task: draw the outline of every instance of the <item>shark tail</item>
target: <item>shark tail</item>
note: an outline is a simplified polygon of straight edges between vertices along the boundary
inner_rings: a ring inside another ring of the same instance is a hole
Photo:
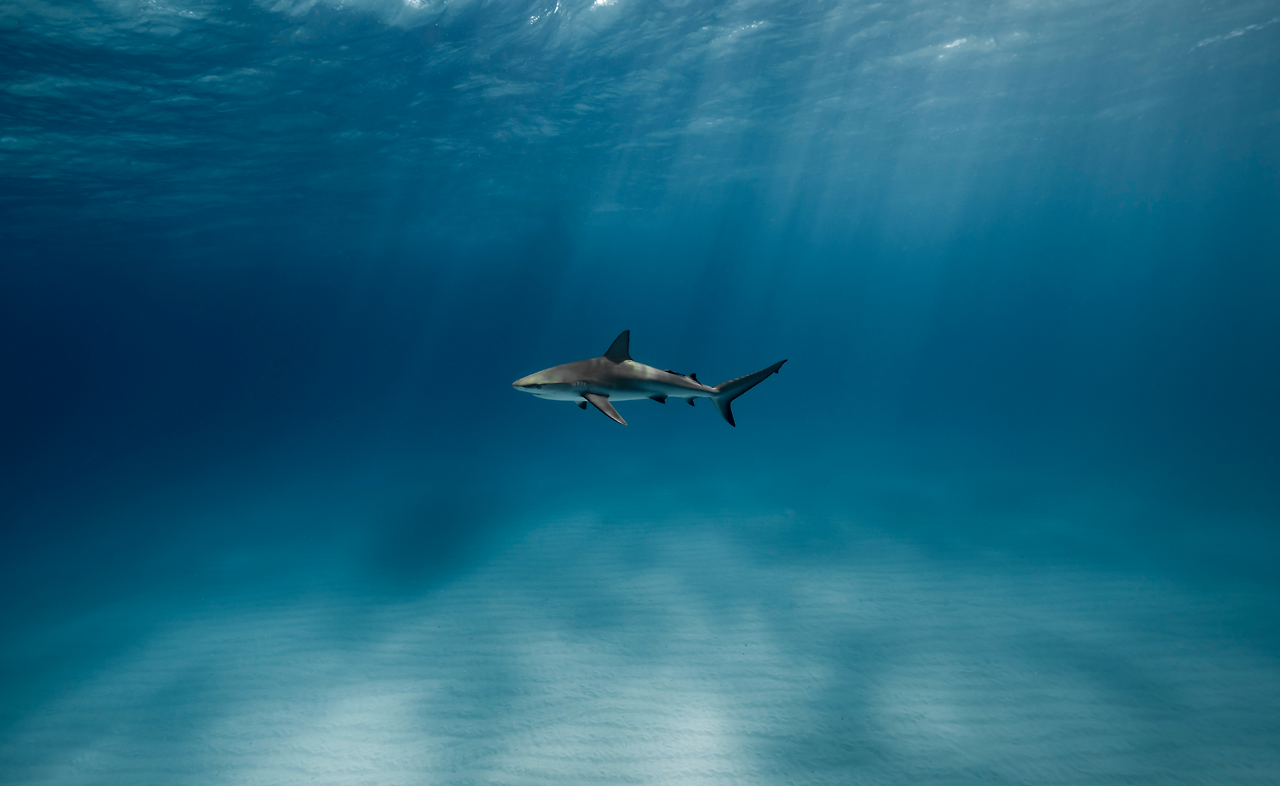
[[[717,409],[726,421],[732,426],[736,426],[731,408],[732,401],[763,381],[772,374],[777,373],[782,365],[788,361],[782,360],[760,371],[741,377],[724,382],[714,387],[715,392],[710,398]]]

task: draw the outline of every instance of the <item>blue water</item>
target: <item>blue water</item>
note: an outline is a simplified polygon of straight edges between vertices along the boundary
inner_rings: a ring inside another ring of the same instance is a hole
[[[1273,2],[772,2],[317,0],[12,1],[0,8],[0,776],[4,784],[906,784],[1276,784],[1280,772],[1280,6]],[[620,403],[627,425],[512,390],[511,381],[552,365],[597,356],[626,328],[636,360],[717,383],[789,358],[788,365],[735,403],[736,429],[702,403]]]

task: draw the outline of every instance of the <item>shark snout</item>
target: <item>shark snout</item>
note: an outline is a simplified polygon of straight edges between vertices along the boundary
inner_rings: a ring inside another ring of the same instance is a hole
[[[534,379],[534,375],[530,375],[517,380],[511,384],[517,389],[529,391],[535,390],[541,387]]]

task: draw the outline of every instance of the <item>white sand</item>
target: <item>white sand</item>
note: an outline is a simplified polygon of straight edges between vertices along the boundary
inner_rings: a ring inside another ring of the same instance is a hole
[[[145,618],[149,632],[107,659],[65,677],[0,740],[0,780],[7,784],[272,784],[885,783],[1280,783],[1280,662],[1221,622],[1236,601],[1154,579],[1078,569],[1050,570],[997,554],[946,559],[852,526],[840,530],[841,547],[788,554],[764,545],[788,520],[673,520],[657,526],[589,518],[544,524],[455,579],[418,592],[387,593],[341,581],[331,590],[213,598],[181,608],[126,604],[74,624],[107,627]],[[54,651],[75,645],[71,622],[51,626],[12,647]]]

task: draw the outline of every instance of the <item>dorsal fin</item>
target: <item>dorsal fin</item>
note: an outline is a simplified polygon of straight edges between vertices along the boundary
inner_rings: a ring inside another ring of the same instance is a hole
[[[605,358],[616,363],[620,363],[624,361],[631,360],[629,353],[629,330],[624,330],[614,341],[604,355]]]
[[[695,382],[698,382],[696,375],[696,373],[690,373],[687,377]]]

